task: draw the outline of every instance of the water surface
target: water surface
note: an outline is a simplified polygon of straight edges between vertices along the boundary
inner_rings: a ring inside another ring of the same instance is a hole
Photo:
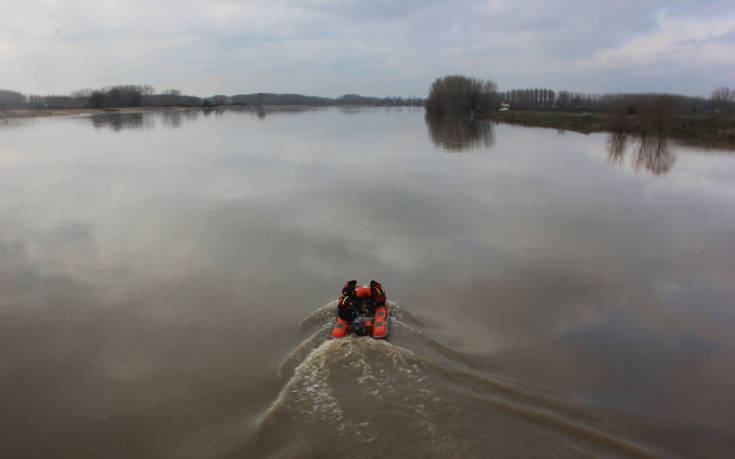
[[[427,457],[645,455],[727,457],[734,451],[735,315],[735,155],[684,147],[658,139],[628,139],[463,121],[425,120],[422,109],[172,112],[29,120],[0,127],[0,455],[7,457],[318,457],[347,448],[353,455]],[[388,343],[362,339],[326,341],[340,287],[349,278],[382,280],[393,306],[393,325]]]

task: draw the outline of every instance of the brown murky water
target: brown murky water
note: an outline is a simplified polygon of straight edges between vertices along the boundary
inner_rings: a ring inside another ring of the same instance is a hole
[[[421,109],[327,109],[310,111],[177,113],[30,120],[0,126],[0,457],[324,457],[332,453],[354,457],[731,456],[735,448],[735,282],[735,155],[684,147],[654,139],[626,139],[477,123],[425,119]],[[386,343],[366,338],[327,341],[338,290],[348,278],[382,280],[393,305],[391,336]]]

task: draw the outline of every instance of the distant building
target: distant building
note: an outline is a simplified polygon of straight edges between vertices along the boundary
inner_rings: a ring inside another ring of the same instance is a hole
[[[501,101],[499,109],[499,111],[506,111],[510,110],[511,107],[510,104],[504,101]]]

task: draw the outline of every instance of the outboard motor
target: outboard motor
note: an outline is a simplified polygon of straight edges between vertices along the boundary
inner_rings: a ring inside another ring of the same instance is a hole
[[[365,319],[362,317],[358,317],[356,318],[355,318],[352,324],[353,332],[358,336],[363,336],[365,335],[367,330],[366,329]]]

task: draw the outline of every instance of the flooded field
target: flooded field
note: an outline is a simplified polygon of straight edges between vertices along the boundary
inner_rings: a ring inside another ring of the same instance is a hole
[[[11,121],[0,126],[0,457],[197,457],[323,457],[348,450],[351,457],[568,457],[607,456],[730,457],[735,449],[735,282],[735,154],[682,146],[664,140],[585,135],[478,122],[425,119],[422,109],[336,109],[135,113]],[[391,305],[391,335],[386,343],[366,338],[328,341],[341,285],[349,279],[382,281]]]

